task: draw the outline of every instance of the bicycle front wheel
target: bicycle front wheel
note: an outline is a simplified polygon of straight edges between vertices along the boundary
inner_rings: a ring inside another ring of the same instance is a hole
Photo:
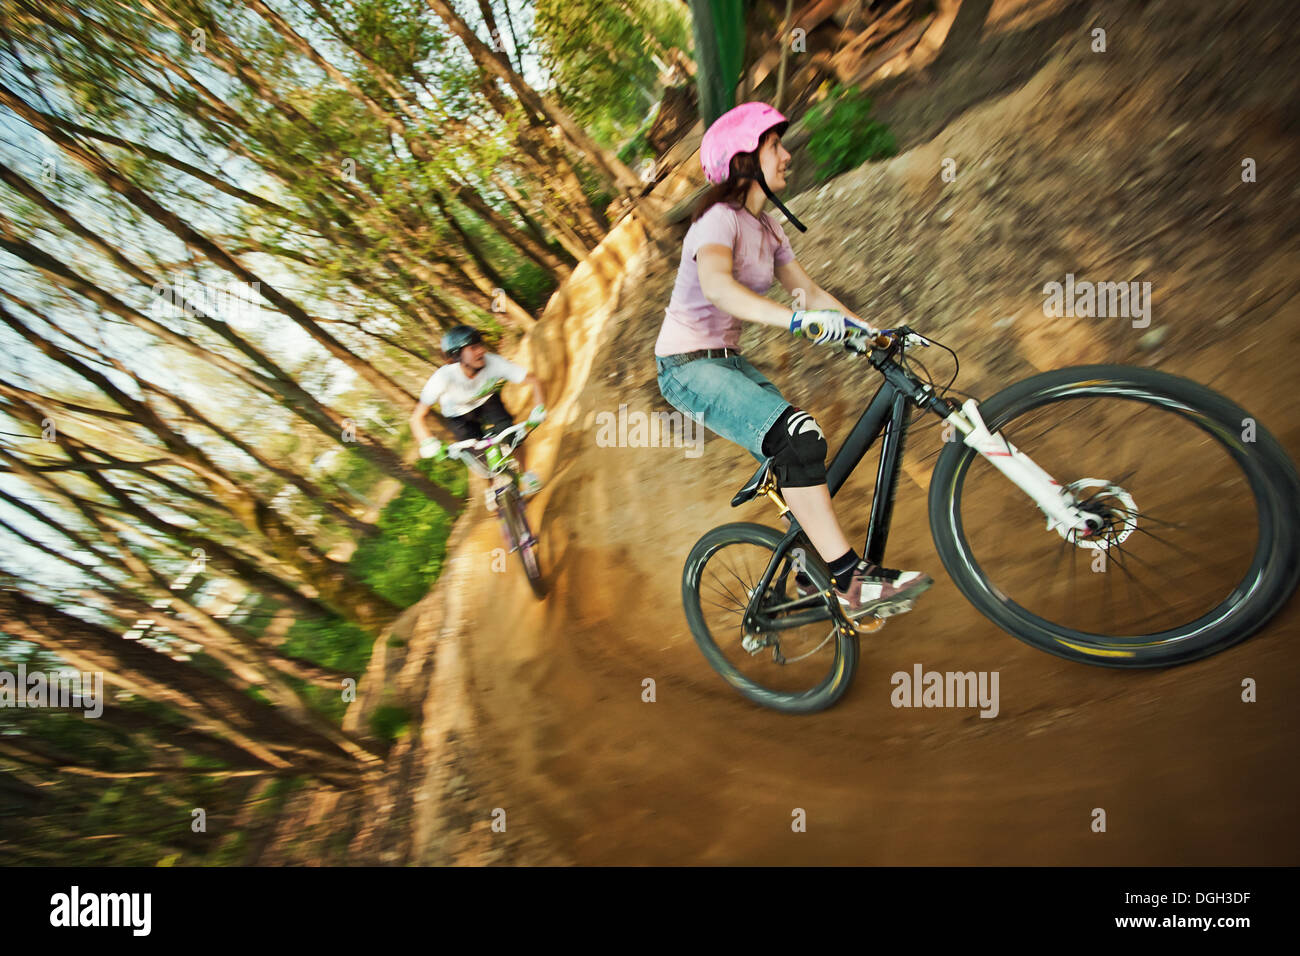
[[[538,542],[529,525],[524,510],[524,501],[513,486],[504,492],[499,501],[511,549],[518,552],[531,588],[536,596],[540,598],[545,596],[546,590],[538,556]]]
[[[734,688],[756,704],[789,713],[809,713],[826,709],[845,694],[857,664],[857,635],[840,632],[826,602],[833,601],[829,573],[818,559],[794,548],[782,557],[764,596],[762,626],[747,631],[743,623],[744,610],[785,535],[773,529],[753,523],[732,523],[715,528],[703,536],[690,552],[683,573],[683,605],[693,636],[710,665]],[[801,566],[817,588],[818,594],[804,599],[795,590],[795,574]]]
[[[984,615],[1024,642],[1067,659],[1113,667],[1169,666],[1208,656],[1250,636],[1281,608],[1296,586],[1300,479],[1281,445],[1243,410],[1220,394],[1186,379],[1148,369],[1119,366],[1086,366],[1043,373],[1007,388],[979,405],[984,421],[1049,472],[1080,507],[1100,518],[1100,528],[1087,535],[1046,530],[1044,517],[1028,497],[958,438],[941,452],[932,477],[929,504],[932,532],[941,560],[961,591]]]

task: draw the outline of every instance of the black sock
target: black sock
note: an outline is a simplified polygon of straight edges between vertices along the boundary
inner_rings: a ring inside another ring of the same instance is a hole
[[[851,549],[841,557],[828,563],[829,568],[833,576],[836,588],[842,591],[848,587],[854,571],[860,560],[859,555]]]

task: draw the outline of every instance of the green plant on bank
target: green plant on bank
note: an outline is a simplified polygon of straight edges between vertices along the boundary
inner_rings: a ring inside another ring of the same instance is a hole
[[[618,151],[617,155],[620,161],[636,172],[645,160],[656,160],[656,154],[648,139],[648,135],[658,116],[662,103],[656,103],[651,109],[635,132]]]
[[[537,314],[545,307],[550,295],[558,285],[555,275],[531,260],[516,256],[513,265],[504,272],[503,279],[513,298],[525,308]],[[551,244],[552,251],[555,251],[555,245]]]
[[[872,100],[859,90],[836,85],[825,100],[811,108],[803,119],[810,135],[806,146],[817,167],[817,181],[822,182],[867,162],[895,155],[897,146],[893,135],[884,124],[871,118]]]
[[[350,570],[379,594],[400,607],[409,607],[424,596],[441,571],[447,539],[454,519],[418,491],[405,487],[384,507],[377,520],[380,535],[361,539],[349,564]],[[458,462],[436,462],[420,460],[417,467],[456,496],[463,496],[468,488],[466,468]]]
[[[395,742],[409,730],[412,720],[410,711],[405,707],[389,703],[385,703],[377,706],[370,716],[369,722],[372,733],[377,737],[390,743]]]
[[[348,564],[349,571],[376,592],[399,607],[408,607],[424,597],[441,572],[446,554],[446,544],[454,519],[418,491],[405,487],[382,510],[377,521],[380,535],[361,539]],[[376,635],[335,617],[319,619],[302,618],[293,623],[283,647],[284,651],[344,674],[361,675],[367,667]],[[420,461],[416,467],[458,497],[466,494],[467,478],[465,467],[457,462]],[[294,681],[311,703],[332,720],[340,722],[347,707],[338,690]]]

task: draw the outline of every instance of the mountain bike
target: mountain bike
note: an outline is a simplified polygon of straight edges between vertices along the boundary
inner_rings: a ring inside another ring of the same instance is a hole
[[[967,600],[1000,628],[1033,647],[1073,661],[1119,668],[1164,667],[1204,658],[1255,634],[1287,601],[1299,579],[1300,476],[1279,442],[1238,405],[1198,383],[1156,370],[1116,365],[1080,366],[1045,372],[1010,385],[983,402],[948,398],[955,377],[939,388],[912,352],[934,346],[953,351],[905,326],[846,341],[846,351],[885,378],[827,468],[829,492],[834,497],[879,436],[883,436],[863,555],[882,566],[911,416],[940,418],[943,444],[930,478],[928,509],[933,539],[944,568]],[[756,523],[730,523],[710,530],[693,546],[683,570],[682,599],[692,633],[708,661],[732,687],[755,703],[792,714],[827,709],[846,692],[857,666],[860,636],[885,626],[883,616],[852,622],[843,615],[830,575],[781,497],[768,458],[732,500],[733,507],[762,496],[771,500],[790,524],[784,532]],[[818,593],[802,597],[793,582],[801,570]]]
[[[463,461],[471,471],[487,480],[496,505],[496,511],[508,552],[518,552],[531,587],[537,597],[544,597],[546,592],[538,556],[538,539],[531,529],[525,513],[524,500],[520,490],[520,474],[512,453],[531,429],[525,421],[510,426],[494,434],[490,433],[479,439],[469,439],[446,445],[442,452],[445,456]]]

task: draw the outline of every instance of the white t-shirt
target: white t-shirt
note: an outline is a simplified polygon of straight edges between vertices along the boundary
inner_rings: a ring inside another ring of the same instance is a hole
[[[484,367],[471,378],[467,378],[460,362],[443,366],[434,372],[424,386],[420,395],[420,402],[431,407],[440,403],[439,410],[445,417],[456,417],[464,415],[481,405],[502,388],[505,381],[520,384],[528,374],[524,368],[494,353],[484,353]]]

